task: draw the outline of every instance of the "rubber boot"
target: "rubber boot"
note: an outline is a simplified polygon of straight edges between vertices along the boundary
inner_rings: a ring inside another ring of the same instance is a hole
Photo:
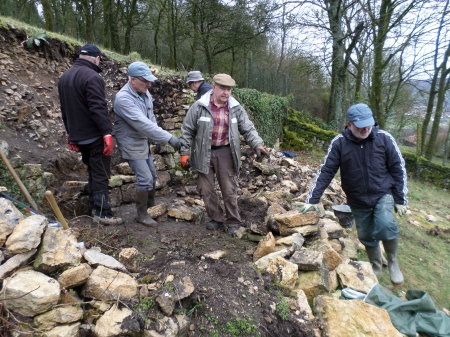
[[[383,245],[387,255],[388,265],[391,283],[394,285],[399,286],[403,284],[404,280],[403,274],[400,270],[397,259],[398,239],[387,241],[383,241]]]
[[[372,265],[372,268],[374,273],[377,277],[378,279],[382,274],[382,255],[380,246],[379,244],[375,247],[371,247],[365,246],[367,255]]]
[[[148,191],[146,190],[136,190],[136,194],[135,198],[137,213],[135,220],[148,227],[157,228],[157,223],[147,212],[148,206],[147,208],[148,198]]]
[[[148,208],[156,206],[155,197],[155,184],[153,184],[153,189],[148,191],[148,193],[147,208]]]

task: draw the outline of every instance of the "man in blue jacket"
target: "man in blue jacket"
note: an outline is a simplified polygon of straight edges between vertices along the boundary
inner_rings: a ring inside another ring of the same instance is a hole
[[[100,67],[101,53],[97,47],[91,44],[87,44],[82,47],[78,58],[72,67],[63,74],[58,83],[58,88],[63,122],[68,136],[67,140],[69,148],[73,151],[81,153],[83,162],[87,167],[89,177],[88,184],[89,201],[94,214],[94,220],[105,225],[118,225],[123,223],[122,219],[114,217],[108,202],[108,183],[109,185],[111,155],[113,150],[113,139],[111,134],[112,128],[107,107],[104,81],[99,73],[102,71]]]
[[[178,139],[165,130],[158,126],[153,110],[152,96],[149,92],[153,81],[158,80],[144,62],[134,62],[129,65],[128,70],[129,82],[115,95],[114,110],[116,115],[115,132],[120,153],[123,159],[127,160],[131,168],[136,175],[136,193],[135,197],[137,213],[136,220],[147,227],[157,228],[157,223],[147,212],[148,207],[155,207],[155,198],[156,170],[150,150],[149,142],[154,142],[158,144],[164,144],[168,143],[178,152],[181,145]]]
[[[205,93],[211,90],[212,90],[212,87],[209,83],[205,82],[200,71],[192,71],[188,73],[188,74],[186,82],[191,89],[195,92],[197,93],[195,100],[199,100]]]
[[[347,126],[342,133],[333,139],[311,189],[300,212],[304,213],[318,204],[323,193],[340,168],[341,184],[355,220],[359,239],[364,245],[374,272],[379,277],[382,272],[382,256],[379,242],[382,241],[388,258],[388,266],[391,282],[395,285],[402,285],[404,280],[397,261],[397,253],[399,229],[393,213],[394,209],[401,216],[406,213],[408,202],[406,198],[407,188],[407,178],[404,161],[400,151],[393,137],[387,132],[379,129],[373,118],[372,112],[366,104],[359,103],[350,107],[347,112]]]

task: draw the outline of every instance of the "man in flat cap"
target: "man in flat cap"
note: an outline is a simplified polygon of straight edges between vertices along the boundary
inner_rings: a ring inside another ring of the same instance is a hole
[[[58,83],[58,90],[63,122],[68,135],[67,140],[70,150],[81,153],[83,163],[87,165],[88,175],[88,189],[90,206],[94,213],[94,220],[105,225],[118,225],[122,223],[122,219],[114,216],[108,201],[108,183],[109,185],[111,155],[113,150],[112,128],[107,107],[104,81],[99,74],[102,70],[100,69],[101,53],[97,47],[91,44],[86,44],[81,49],[79,56],[72,67],[63,74]]]
[[[373,118],[372,112],[366,104],[360,103],[350,107],[347,112],[347,126],[341,133],[332,140],[327,153],[301,211],[303,214],[311,208],[316,209],[322,195],[340,168],[341,184],[345,193],[355,221],[359,239],[365,247],[374,272],[378,278],[382,273],[382,257],[380,245],[381,240],[387,255],[390,278],[393,285],[403,285],[404,279],[397,262],[397,255],[399,228],[394,216],[394,209],[401,216],[406,213],[408,202],[406,197],[407,189],[407,178],[404,161],[400,151],[393,137],[387,132],[379,129]]]
[[[186,83],[189,85],[190,89],[197,93],[195,100],[197,100],[201,98],[204,94],[212,89],[211,85],[204,81],[204,79],[200,71],[192,71],[188,73],[188,74]]]
[[[123,159],[127,160],[136,177],[136,191],[135,198],[137,213],[136,220],[147,227],[157,228],[157,222],[147,213],[147,209],[156,205],[155,200],[156,170],[150,150],[149,142],[154,142],[158,144],[164,144],[169,143],[175,150],[180,151],[180,143],[178,139],[160,127],[157,123],[153,110],[152,96],[149,91],[153,82],[157,79],[147,65],[142,62],[134,62],[128,66],[128,76],[129,80],[115,96],[114,109],[116,115],[115,132],[120,153]]]
[[[216,74],[213,79],[212,91],[205,94],[190,107],[182,126],[180,161],[183,168],[188,169],[191,165],[198,173],[197,188],[203,199],[207,213],[211,220],[205,227],[209,230],[215,230],[227,227],[227,233],[231,235],[239,228],[242,222],[238,212],[237,197],[239,171],[241,163],[240,134],[244,137],[245,141],[254,149],[258,157],[262,155],[269,156],[264,147],[263,141],[259,136],[253,124],[249,119],[245,110],[231,94],[232,89],[235,85],[235,81],[228,74]],[[225,211],[225,218],[216,191],[215,193],[215,174],[222,194]]]

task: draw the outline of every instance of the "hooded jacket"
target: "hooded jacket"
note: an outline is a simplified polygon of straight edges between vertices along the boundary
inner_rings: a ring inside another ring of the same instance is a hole
[[[74,143],[81,141],[103,136],[112,133],[112,128],[107,107],[104,81],[100,75],[101,69],[96,65],[88,60],[79,58],[75,61],[74,65],[63,74],[58,83],[58,90],[61,108],[62,117],[66,131],[70,137],[70,141]]]
[[[134,160],[141,160],[148,159],[150,151],[149,145],[149,141],[166,144],[173,135],[158,126],[153,110],[153,104],[151,96],[147,89],[145,101],[135,92],[128,82],[116,95],[114,105],[114,111],[116,115],[115,128],[115,134],[120,154],[123,159]]]
[[[181,155],[190,155],[190,162],[191,166],[201,173],[208,174],[211,156],[211,149],[213,126],[213,117],[209,106],[212,90],[205,94],[191,106],[186,116],[181,129],[182,133],[180,138],[181,146]],[[246,141],[253,149],[257,146],[263,146],[263,141],[259,136],[253,124],[249,119],[247,113],[237,100],[230,96],[228,101],[229,115],[229,131],[228,136],[232,154],[234,168],[237,176],[241,164],[240,133]]]
[[[348,205],[352,208],[371,208],[375,206],[380,198],[387,194],[391,194],[396,204],[407,205],[406,195],[407,191],[407,178],[404,161],[394,138],[387,132],[379,129],[376,123],[368,137],[362,141],[358,141],[347,127],[331,141],[326,155],[320,167],[312,187],[307,196],[305,202],[312,204],[319,203],[321,196],[340,168],[341,185],[346,195]]]

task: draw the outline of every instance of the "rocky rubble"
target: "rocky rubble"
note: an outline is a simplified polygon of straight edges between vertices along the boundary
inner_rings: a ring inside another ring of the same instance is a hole
[[[0,294],[5,309],[29,322],[28,331],[39,331],[45,336],[76,336],[80,335],[107,336],[131,335],[158,336],[187,336],[192,329],[191,318],[186,314],[174,313],[177,306],[194,293],[196,286],[188,275],[168,275],[164,282],[143,283],[138,277],[139,265],[138,252],[133,248],[126,248],[120,251],[117,258],[102,253],[98,247],[87,249],[78,241],[76,228],[66,230],[56,227],[49,227],[47,219],[39,214],[24,218],[8,200],[0,199],[0,231],[6,239],[4,243],[5,259],[0,268],[0,274],[4,280]],[[382,336],[401,336],[392,325],[387,312],[358,300],[348,301],[339,299],[339,288],[348,288],[367,293],[377,281],[368,262],[357,261],[357,250],[362,248],[350,229],[342,228],[331,211],[326,211],[329,205],[345,201],[338,182],[334,180],[325,194],[320,212],[298,213],[314,174],[312,170],[271,150],[270,162],[252,162],[250,156],[245,158],[248,171],[240,193],[242,198],[248,197],[258,199],[268,207],[264,222],[241,228],[235,233],[236,238],[259,241],[252,254],[254,263],[260,272],[271,274],[276,282],[295,293],[296,301],[290,306],[295,309],[297,325],[302,326],[307,322],[318,327],[310,333],[315,336],[354,336],[359,335]],[[186,186],[184,191],[178,191],[179,199],[172,205],[159,205],[148,209],[149,214],[163,222],[164,217],[174,217],[182,221],[199,222],[204,212],[203,204],[194,188]],[[159,314],[150,320],[138,309],[146,301],[156,301]],[[224,252],[217,251],[209,253],[208,258],[223,259]],[[128,170],[123,163],[119,169],[123,174]],[[250,179],[250,170],[257,171],[254,179]],[[90,314],[96,311],[95,320]]]

